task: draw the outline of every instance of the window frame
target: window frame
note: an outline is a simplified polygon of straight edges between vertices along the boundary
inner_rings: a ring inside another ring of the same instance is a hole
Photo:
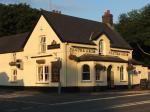
[[[47,39],[45,35],[41,35],[40,38],[39,43],[39,47],[40,53],[46,53],[47,49],[47,45],[46,47],[47,44],[46,43]]]
[[[95,81],[101,81],[101,77],[102,73],[101,75],[101,70],[95,68]],[[97,75],[99,78],[100,79],[97,79]],[[98,71],[98,72],[97,73],[97,71]]]
[[[39,65],[37,66],[37,83],[49,83],[50,80],[50,66],[49,65]],[[42,68],[42,73],[41,73],[41,76],[40,76],[40,74],[39,74],[40,72],[39,72],[39,68]],[[46,67],[47,67],[47,72],[46,72]],[[46,75],[47,75],[47,78],[46,78]],[[41,79],[40,77],[42,77]],[[47,80],[46,80],[47,79]]]
[[[90,67],[88,64],[84,64],[83,66],[82,64],[82,81],[91,81],[91,75],[90,70],[91,72]],[[89,79],[84,79],[84,75],[86,74],[90,75],[89,76],[88,75]],[[90,71],[84,71],[84,66],[87,66],[89,70]]]
[[[99,54],[104,54],[105,46],[104,40],[103,39],[99,41]]]
[[[122,65],[119,70],[120,74],[120,81],[125,81],[125,77],[124,68]]]
[[[11,72],[11,82],[17,82],[17,76],[18,72],[17,69],[12,69]],[[14,75],[14,73],[15,73],[15,74]]]

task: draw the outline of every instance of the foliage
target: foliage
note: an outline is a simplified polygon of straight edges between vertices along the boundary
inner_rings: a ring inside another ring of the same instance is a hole
[[[129,12],[126,14],[121,14],[119,18],[119,22],[116,26],[116,27],[118,30],[127,41],[131,43],[140,43],[140,45],[145,45],[150,46],[150,37],[149,39],[150,35],[150,4],[148,5],[143,8],[139,10],[134,10],[130,12]]]
[[[134,58],[139,59],[137,60],[143,61],[147,64],[150,64],[150,59],[146,58],[148,57],[144,55],[146,54],[141,53],[137,47],[137,43],[143,48],[145,48],[146,52],[149,52],[150,46],[150,3],[143,8],[139,10],[133,10],[127,13],[121,14],[119,18],[119,22],[115,25],[116,28],[125,39],[125,40],[131,44],[135,52],[134,53]]]
[[[29,5],[25,4],[11,4],[7,5],[3,4],[0,4],[0,37],[3,36],[15,34],[20,33],[31,31],[30,30],[38,19],[40,14],[40,11],[36,9],[31,8]]]

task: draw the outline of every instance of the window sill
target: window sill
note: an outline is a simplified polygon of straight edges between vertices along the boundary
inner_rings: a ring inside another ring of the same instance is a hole
[[[83,82],[88,83],[93,81],[90,80],[83,80],[80,82]]]
[[[38,52],[39,55],[43,55],[47,54],[47,52]]]
[[[10,81],[10,83],[17,83],[17,81]]]
[[[120,80],[120,82],[127,82],[127,80]]]
[[[36,82],[36,84],[49,84],[49,82]]]
[[[94,82],[103,83],[105,81],[97,80]]]
[[[58,81],[51,81],[51,83],[61,83]]]

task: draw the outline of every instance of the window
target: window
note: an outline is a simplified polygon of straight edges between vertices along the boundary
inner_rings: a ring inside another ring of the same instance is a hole
[[[54,82],[59,82],[60,80],[60,67],[58,61],[54,61],[56,62],[52,62],[51,68],[52,66],[51,70],[52,74],[51,72],[52,77],[51,81]]]
[[[102,40],[100,40],[99,45],[99,53],[102,54],[104,53],[104,41]]]
[[[12,70],[12,74],[11,81],[13,82],[17,81],[17,70],[15,69]]]
[[[40,39],[40,51],[41,53],[45,53],[46,51],[46,37],[45,36],[41,36]]]
[[[124,71],[123,73],[124,69],[122,65],[120,68],[120,80],[124,80]]]
[[[41,66],[38,66],[38,82],[42,82],[41,83],[43,82],[44,83],[49,81],[49,66],[43,66],[45,65]]]
[[[101,71],[102,70],[95,68],[95,75],[96,81],[99,81],[101,77],[100,78],[101,73],[100,75]]]
[[[82,70],[82,80],[90,80],[90,67],[87,65],[83,65]]]

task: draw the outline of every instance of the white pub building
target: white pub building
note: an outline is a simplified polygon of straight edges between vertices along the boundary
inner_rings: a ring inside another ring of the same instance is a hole
[[[62,89],[71,90],[89,89],[100,88],[100,89],[107,88],[121,88],[128,87],[129,84],[135,86],[140,84],[140,79],[148,79],[148,68],[143,66],[143,64],[137,61],[132,58],[132,53],[133,51],[129,44],[125,41],[113,27],[113,16],[108,9],[102,17],[102,22],[99,22],[75,17],[64,15],[57,11],[50,12],[42,10],[41,15],[37,23],[31,32],[9,36],[3,37],[0,38],[0,86],[5,87],[12,87],[19,88],[17,87],[30,88],[47,88],[50,90],[59,86],[57,85],[61,85]]]

